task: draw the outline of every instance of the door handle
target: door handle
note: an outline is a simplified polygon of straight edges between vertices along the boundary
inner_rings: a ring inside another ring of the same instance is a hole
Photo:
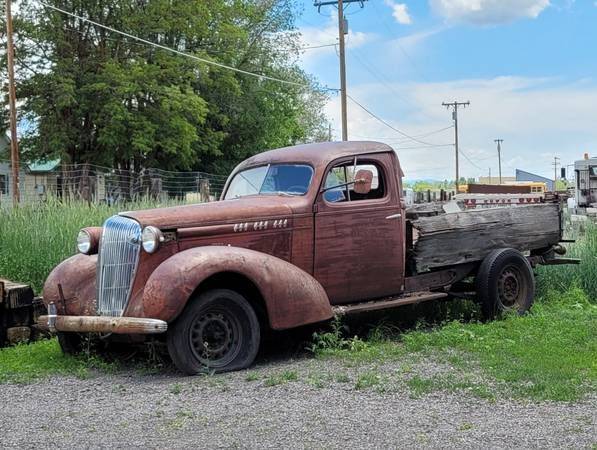
[[[394,214],[386,217],[387,220],[394,219],[398,219],[402,217],[401,213],[397,213],[399,214]]]

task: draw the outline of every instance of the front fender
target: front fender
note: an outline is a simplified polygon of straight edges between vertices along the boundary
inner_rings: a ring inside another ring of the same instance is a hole
[[[62,315],[68,315],[83,316],[96,314],[96,277],[97,255],[88,255],[78,254],[65,260],[53,269],[44,283],[43,292],[43,300],[46,305],[53,302],[56,306],[58,313]],[[60,293],[59,284],[62,289],[62,298]]]
[[[248,249],[228,246],[208,246],[194,248],[178,253],[162,263],[152,274],[146,284],[143,295],[143,304],[144,316],[171,322],[181,313],[185,305],[201,282],[218,273],[231,272],[243,275],[257,287],[265,303],[270,326],[277,330],[286,329],[330,319],[333,315],[328,297],[323,288],[312,276],[299,268],[283,260],[267,254]],[[234,286],[224,286],[233,290]]]

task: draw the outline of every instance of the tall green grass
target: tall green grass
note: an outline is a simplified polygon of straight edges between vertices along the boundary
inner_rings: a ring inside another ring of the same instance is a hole
[[[541,266],[537,271],[538,291],[541,296],[551,290],[562,292],[566,291],[572,286],[577,286],[584,290],[592,302],[597,302],[597,225],[589,222],[579,227],[570,227],[566,232],[566,238],[576,240],[576,243],[565,244],[567,251],[566,257],[579,258],[582,262],[578,265],[546,266]]]
[[[81,228],[89,226],[101,226],[107,218],[121,211],[135,209],[143,209],[168,205],[150,201],[138,202],[129,205],[109,206],[105,204],[96,205],[83,202],[71,202],[65,203],[53,200],[44,203],[24,205],[13,209],[0,209],[0,277],[31,284],[36,293],[41,293],[41,289],[48,274],[59,262],[76,253],[76,235]]]

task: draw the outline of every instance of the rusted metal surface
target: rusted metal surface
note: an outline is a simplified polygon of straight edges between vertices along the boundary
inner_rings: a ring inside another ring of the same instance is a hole
[[[354,314],[371,312],[380,310],[389,309],[411,304],[415,304],[427,301],[440,299],[449,297],[447,293],[439,292],[414,292],[409,294],[397,297],[383,299],[369,302],[355,303],[348,305],[338,305],[333,307],[334,314],[337,316],[350,315]]]
[[[273,329],[285,329],[326,320],[333,316],[328,298],[323,288],[314,278],[290,263],[263,253],[236,247],[209,246],[195,248],[176,254],[157,268],[147,282],[142,300],[143,306],[143,316],[157,318],[169,322],[178,316],[195,290],[203,281],[216,274],[230,272],[244,275],[259,291],[265,303],[270,324]],[[234,285],[226,287],[234,290]]]
[[[363,312],[446,297],[446,292],[438,292],[474,272],[476,265],[467,255],[444,269],[426,274],[405,277],[407,239],[405,206],[402,199],[401,170],[397,156],[388,145],[369,142],[346,142],[302,145],[259,154],[240,164],[228,180],[241,170],[266,164],[287,163],[309,164],[313,169],[312,184],[305,195],[255,195],[213,203],[121,213],[121,216],[136,220],[140,225],[157,227],[167,238],[152,255],[141,250],[132,282],[130,299],[123,313],[124,318],[157,319],[170,324],[183,310],[190,298],[219,276],[220,287],[240,290],[250,288],[249,302],[263,307],[272,329],[285,329],[330,319],[335,311]],[[59,316],[96,316],[96,274],[97,256],[78,255],[65,261],[51,273],[44,288],[45,302],[55,302]],[[323,194],[326,174],[337,165],[353,165],[356,156],[361,167],[354,177],[365,182],[354,187],[352,201],[329,203]],[[67,326],[73,331],[108,329],[114,333],[113,322],[98,323],[77,318],[62,318],[58,326]],[[369,165],[377,167],[377,188],[369,195],[374,178]],[[487,229],[474,229],[477,240],[487,238]],[[449,254],[466,253],[467,245],[462,244]],[[414,241],[425,240],[414,233],[408,243],[409,251]],[[445,248],[426,258],[432,263]],[[411,264],[408,274],[417,274],[416,264]],[[420,221],[438,220],[436,216],[419,218]],[[534,222],[528,219],[528,230],[534,231]]]
[[[167,331],[167,323],[163,321],[154,319],[125,317],[89,316],[69,316],[61,315],[56,317],[53,327],[56,331],[69,332],[96,333],[135,334],[159,334]],[[40,316],[38,326],[43,329],[48,329],[48,316]]]
[[[203,227],[213,225],[243,223],[269,220],[273,221],[282,217],[287,217],[297,210],[301,211],[310,207],[303,197],[281,197],[272,195],[253,196],[217,202],[129,212],[120,213],[121,215],[135,219],[143,226],[152,225],[164,230]]]
[[[316,198],[317,212],[315,216],[314,270],[314,277],[322,284],[333,305],[382,297],[402,292],[404,280],[404,234],[405,220],[399,194],[400,190],[399,181],[395,174],[395,155],[387,153],[380,153],[359,158],[360,163],[367,164],[371,163],[376,164],[386,184],[384,198],[336,203],[328,203],[321,194]],[[350,158],[333,163],[351,162]]]
[[[476,184],[468,184],[468,193],[473,194],[526,194],[531,193],[531,186],[526,185],[498,185]]]
[[[473,263],[468,263],[455,266],[449,269],[441,270],[408,277],[405,278],[405,292],[409,293],[410,292],[422,291],[428,289],[437,289],[446,287],[462,279],[471,273],[477,265]]]
[[[43,298],[46,305],[52,302],[56,305],[59,314],[66,315],[87,316],[96,314],[96,277],[97,255],[86,255],[78,254],[64,261],[51,272],[44,285],[43,292]]]

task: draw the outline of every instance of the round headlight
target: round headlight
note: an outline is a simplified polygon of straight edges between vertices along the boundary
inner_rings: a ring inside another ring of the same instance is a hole
[[[163,233],[157,228],[152,226],[148,226],[143,229],[142,236],[142,245],[144,250],[148,253],[154,253],[158,248],[160,243],[164,241]]]
[[[84,230],[80,230],[77,237],[77,248],[80,253],[85,254],[89,254],[92,245],[91,238],[90,234]]]

